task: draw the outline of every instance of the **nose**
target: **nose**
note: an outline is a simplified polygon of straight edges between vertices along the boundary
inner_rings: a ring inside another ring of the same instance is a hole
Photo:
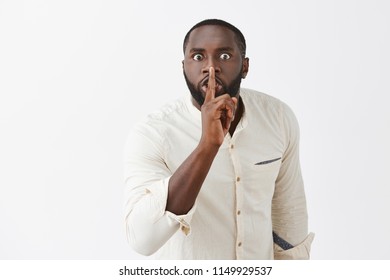
[[[214,57],[211,56],[207,59],[205,59],[205,62],[202,68],[202,73],[208,73],[211,66],[212,67],[216,70],[215,71],[216,74],[221,72],[221,70],[220,66],[218,62]]]

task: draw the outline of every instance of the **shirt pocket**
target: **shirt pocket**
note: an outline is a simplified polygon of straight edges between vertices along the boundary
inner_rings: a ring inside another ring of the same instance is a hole
[[[281,164],[282,159],[280,155],[275,155],[265,158],[261,159],[257,161],[252,164],[251,169],[254,171],[259,171],[257,172],[264,170],[264,171],[269,170],[278,170]]]
[[[280,154],[275,156],[270,156],[258,158],[257,157],[255,161],[251,160],[250,173],[248,176],[248,187],[250,195],[258,201],[262,203],[270,203],[274,192],[275,182],[279,173],[280,168],[282,160]]]

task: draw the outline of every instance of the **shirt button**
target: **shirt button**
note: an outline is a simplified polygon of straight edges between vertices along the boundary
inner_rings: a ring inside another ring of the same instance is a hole
[[[241,211],[239,209],[237,212],[237,215],[240,215],[241,213]]]
[[[241,247],[242,245],[242,243],[240,241],[238,244],[238,247]]]
[[[238,183],[240,181],[240,177],[237,177],[236,180]]]
[[[234,145],[232,143],[230,147],[232,150],[234,147]]]

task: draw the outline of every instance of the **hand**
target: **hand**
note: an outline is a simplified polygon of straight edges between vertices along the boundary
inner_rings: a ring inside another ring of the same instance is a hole
[[[202,135],[201,142],[207,144],[218,147],[223,143],[223,139],[228,132],[232,121],[233,121],[238,100],[234,97],[230,97],[230,95],[226,94],[216,97],[215,96],[215,89],[216,85],[215,76],[215,71],[213,67],[210,67],[208,85],[206,92],[204,103],[201,108],[202,118]]]

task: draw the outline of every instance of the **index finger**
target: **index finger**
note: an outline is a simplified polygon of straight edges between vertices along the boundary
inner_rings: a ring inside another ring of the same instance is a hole
[[[215,98],[215,88],[216,84],[215,77],[215,69],[212,67],[210,67],[209,70],[209,75],[208,86],[206,92],[205,101],[209,101]]]

